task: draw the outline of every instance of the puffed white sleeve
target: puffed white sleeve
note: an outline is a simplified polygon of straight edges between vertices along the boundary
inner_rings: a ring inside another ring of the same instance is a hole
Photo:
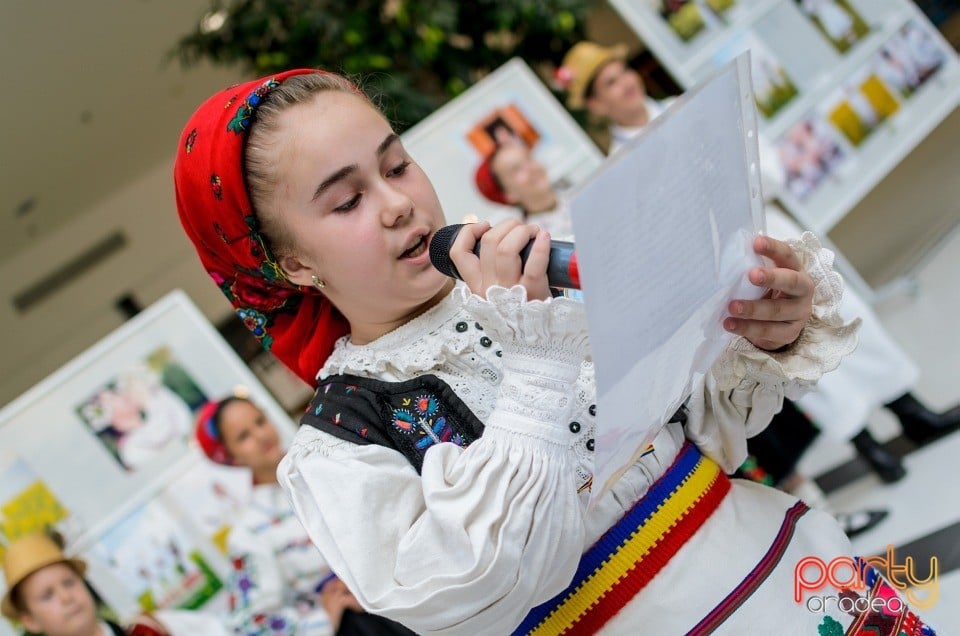
[[[503,377],[494,409],[486,421],[483,436],[464,449],[452,444],[436,444],[425,453],[421,476],[400,453],[378,445],[357,445],[309,427],[302,427],[278,471],[279,481],[290,497],[296,513],[326,560],[366,609],[396,621],[421,634],[504,634],[512,632],[531,608],[559,593],[571,581],[583,549],[584,525],[574,478],[574,457],[565,427],[573,402],[571,398],[587,347],[585,316],[574,300],[526,301],[524,288],[491,288],[487,301],[472,295],[465,304],[502,347]]]
[[[812,316],[796,341],[782,352],[760,350],[743,337],[735,338],[695,389],[687,405],[689,412],[685,435],[729,473],[735,471],[747,457],[746,440],[762,431],[782,407],[784,397],[796,399],[813,388],[823,374],[836,369],[842,359],[856,348],[860,319],[845,323],[839,312],[843,291],[843,280],[833,268],[834,255],[810,232],[805,232],[800,238],[787,240],[799,256],[805,270],[811,277],[815,285]]]

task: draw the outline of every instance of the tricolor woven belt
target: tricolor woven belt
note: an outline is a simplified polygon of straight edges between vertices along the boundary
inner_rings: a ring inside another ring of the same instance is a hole
[[[514,633],[539,635],[595,633],[649,583],[715,510],[730,489],[730,481],[715,462],[702,455],[694,445],[687,442],[665,474],[659,478],[629,512],[583,555],[573,580],[567,589],[549,601],[533,609]]]

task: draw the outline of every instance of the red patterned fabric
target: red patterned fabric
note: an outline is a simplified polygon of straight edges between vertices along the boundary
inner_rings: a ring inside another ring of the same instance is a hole
[[[232,460],[217,428],[214,418],[222,402],[211,401],[203,405],[198,413],[195,426],[195,438],[201,449],[210,460],[223,465],[232,465]]]
[[[287,78],[295,75],[324,72],[311,69],[296,69],[237,85],[217,93],[198,108],[181,134],[174,170],[176,201],[180,221],[196,249],[205,269],[233,305],[240,317],[263,346],[313,387],[317,372],[331,352],[335,341],[349,331],[347,321],[316,289],[299,287],[289,282],[267,247],[250,204],[242,172],[242,151],[253,115],[265,96]]]
[[[135,624],[127,627],[126,632],[126,636],[170,636],[169,632],[163,631],[154,626],[141,623],[135,623]]]
[[[478,167],[475,176],[476,185],[483,196],[492,202],[504,205],[509,205],[505,194],[497,182],[492,172],[491,161],[495,153],[490,153]]]

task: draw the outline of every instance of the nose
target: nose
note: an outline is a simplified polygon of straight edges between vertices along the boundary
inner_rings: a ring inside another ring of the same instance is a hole
[[[386,180],[382,180],[380,189],[382,193],[382,209],[381,213],[383,222],[386,227],[392,227],[400,225],[404,219],[408,217],[412,214],[414,206],[412,199],[402,190],[398,187]]]
[[[57,594],[59,602],[64,605],[71,603],[74,597],[74,591],[66,586],[62,586],[57,589]]]

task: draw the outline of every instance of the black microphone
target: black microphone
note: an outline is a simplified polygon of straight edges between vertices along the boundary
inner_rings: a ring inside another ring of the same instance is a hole
[[[570,289],[580,289],[580,283],[577,259],[573,243],[569,242],[551,240],[550,252],[547,273],[548,282],[551,287]],[[463,224],[456,224],[440,228],[431,239],[429,248],[431,261],[434,267],[447,276],[463,280],[450,257],[450,250]],[[520,253],[521,263],[525,265],[534,241],[532,239]],[[480,250],[479,239],[473,249],[474,254],[479,256]]]

